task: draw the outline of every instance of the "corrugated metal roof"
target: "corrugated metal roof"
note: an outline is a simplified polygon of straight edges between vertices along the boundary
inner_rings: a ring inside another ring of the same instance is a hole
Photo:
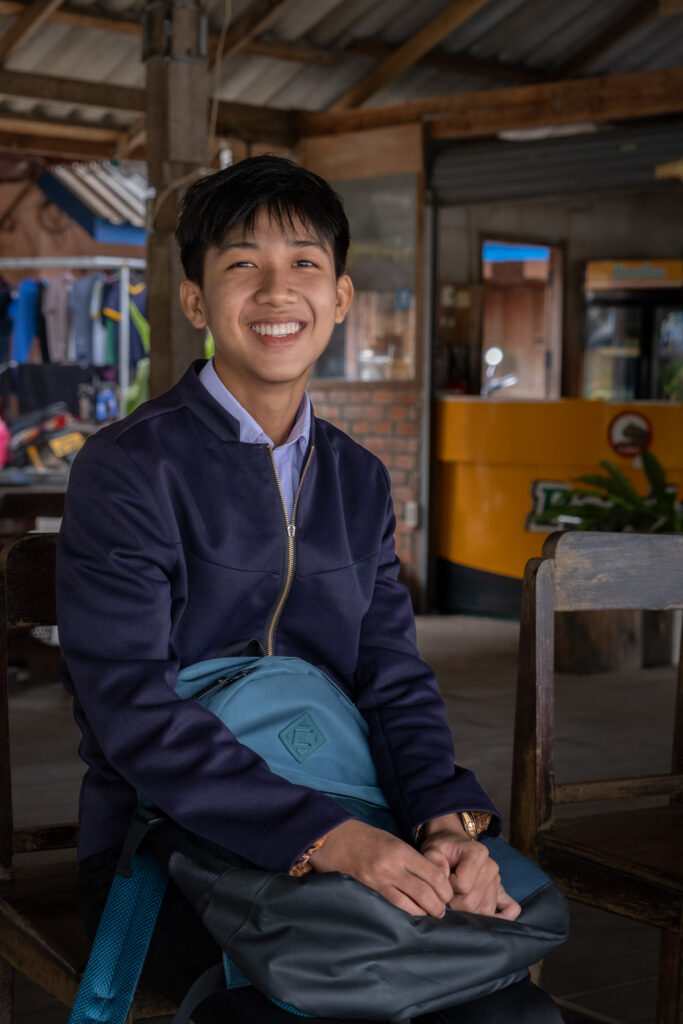
[[[541,197],[622,188],[657,187],[654,170],[657,164],[674,160],[683,153],[683,120],[658,124],[633,125],[626,128],[610,128],[585,134],[525,142],[509,142],[498,140],[451,143],[433,153],[429,181],[436,198],[441,203],[456,204],[515,198]],[[662,183],[661,187],[672,187],[671,183]]]
[[[96,216],[101,217],[113,224],[128,224],[143,228],[146,222],[146,199],[148,186],[145,165],[130,162],[121,166],[108,162],[92,162],[87,164],[76,163],[51,167],[50,172],[92,211]]]
[[[562,67],[614,27],[614,44],[571,73],[576,75],[603,74],[683,65],[683,15],[657,14],[655,0],[491,0],[435,46],[434,51],[370,97],[365,106],[402,103],[417,98],[484,90],[514,84],[515,70],[522,85],[530,76],[562,77]],[[250,52],[248,46],[225,61],[219,95],[227,101],[323,111],[377,66],[382,54],[359,55],[352,45],[357,40],[394,49],[400,46],[451,5],[447,0],[289,0],[255,40],[265,43],[326,51],[328,63],[309,63]],[[111,85],[144,88],[145,75],[138,27],[144,0],[72,0],[54,13],[23,46],[5,60],[4,69]],[[126,130],[140,114],[53,102],[47,96],[39,102],[14,93],[0,97],[0,116],[10,111],[31,118],[104,125]],[[226,10],[226,0],[214,0],[209,8],[212,33],[218,33]],[[259,0],[232,0],[232,29]],[[0,39],[16,20],[11,0],[5,0],[0,17]],[[97,18],[128,19],[115,31]],[[80,12],[89,16],[88,26],[65,20]],[[633,15],[631,29],[621,37],[617,28],[628,17]],[[506,67],[513,77],[505,81],[490,63]],[[463,66],[456,58],[484,62],[479,66]],[[442,66],[445,57],[453,58],[452,70]]]

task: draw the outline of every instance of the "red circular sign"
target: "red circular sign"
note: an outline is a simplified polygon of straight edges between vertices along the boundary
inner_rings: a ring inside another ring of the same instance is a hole
[[[634,411],[625,411],[615,416],[610,423],[608,430],[608,439],[611,446],[616,453],[623,457],[635,457],[651,445],[653,431],[650,422],[642,413]]]

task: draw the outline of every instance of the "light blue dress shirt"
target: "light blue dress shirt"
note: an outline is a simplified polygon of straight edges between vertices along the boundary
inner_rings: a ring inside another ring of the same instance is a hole
[[[304,394],[294,425],[286,441],[277,448],[260,426],[227,389],[215,371],[213,360],[208,360],[199,375],[199,379],[208,391],[224,409],[238,421],[240,432],[240,441],[244,443],[267,444],[272,450],[281,491],[290,523],[292,518],[294,496],[298,487],[304,456],[309,443],[311,419],[311,404],[308,395]]]

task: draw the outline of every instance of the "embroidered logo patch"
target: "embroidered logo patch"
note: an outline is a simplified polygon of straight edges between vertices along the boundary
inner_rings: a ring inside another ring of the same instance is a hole
[[[280,731],[279,738],[291,755],[300,763],[304,761],[326,742],[326,737],[315,721],[310,713],[303,713]]]

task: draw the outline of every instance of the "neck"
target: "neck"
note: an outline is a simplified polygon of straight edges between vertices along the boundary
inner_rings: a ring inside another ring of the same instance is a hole
[[[253,386],[239,379],[234,379],[214,358],[214,366],[219,377],[234,397],[253,418],[277,448],[286,441],[294,425],[305,390],[306,380],[279,384],[256,382]]]
[[[300,394],[294,396],[286,403],[268,401],[268,396],[259,395],[253,400],[243,399],[237,395],[234,396],[250,414],[272,441],[276,448],[286,441],[293,428],[303,395],[303,389]]]

